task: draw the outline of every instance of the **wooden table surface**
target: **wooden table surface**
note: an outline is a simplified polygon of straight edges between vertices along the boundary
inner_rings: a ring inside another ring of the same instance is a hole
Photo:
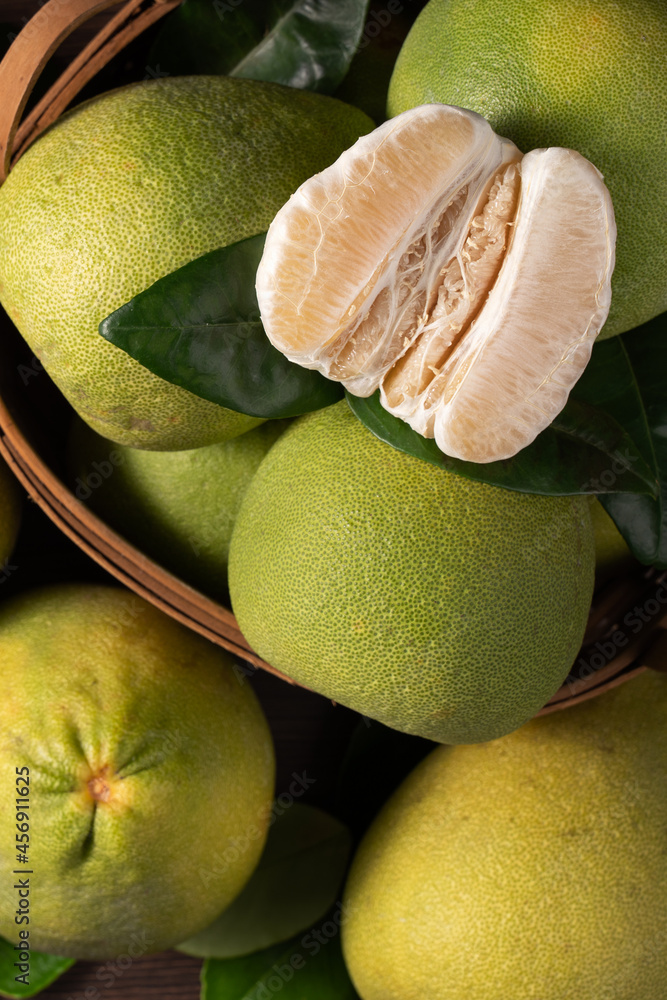
[[[201,960],[182,955],[175,951],[169,951],[137,959],[125,970],[118,969],[118,975],[111,983],[105,963],[82,962],[75,965],[47,990],[38,996],[58,1000],[136,1000],[178,998],[178,1000],[199,1000]]]

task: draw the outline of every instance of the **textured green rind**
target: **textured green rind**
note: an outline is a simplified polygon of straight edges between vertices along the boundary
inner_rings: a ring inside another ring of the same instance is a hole
[[[438,748],[410,775],[381,812],[362,843],[351,869],[344,900],[348,915],[343,930],[344,955],[362,1000],[645,1000],[664,1000],[667,972],[667,677],[649,672],[590,702],[531,722],[504,739],[473,747]]]
[[[552,695],[567,674],[581,642],[592,595],[594,561],[589,502],[586,498],[549,498],[509,492],[454,476],[391,448],[362,427],[344,402],[298,419],[274,446],[254,477],[238,513],[230,550],[229,579],[233,610],[248,641],[268,662],[314,690],[398,729],[443,742],[475,742],[502,735],[529,719]]]
[[[262,459],[288,425],[289,421],[269,421],[231,440],[196,449],[173,452],[150,451],[117,445],[98,435],[78,420],[72,431],[69,448],[73,491],[108,523],[141,549],[190,584],[224,601],[228,601],[227,570],[229,547],[235,518],[245,492]]]
[[[572,147],[591,160],[603,174],[614,204],[618,232],[610,314],[601,334],[602,338],[629,330],[667,310],[667,239],[664,221],[667,202],[667,72],[667,4],[659,0],[515,0],[431,0],[414,24],[398,58],[389,89],[388,112],[391,116],[423,103],[440,102],[469,108],[485,116],[497,133],[513,140],[523,152],[546,146]]]
[[[174,945],[207,926],[242,888],[257,864],[266,836],[273,793],[274,755],[268,725],[249,685],[240,685],[227,655],[130,593],[106,587],[71,585],[30,593],[4,605],[0,613],[0,720],[0,831],[4,844],[0,875],[0,933],[13,940],[17,897],[12,869],[25,867],[31,874],[30,945],[40,951],[81,958],[112,958],[129,951],[132,956]],[[11,849],[15,836],[15,767],[30,767],[30,865],[18,865]],[[112,777],[110,800],[94,803],[87,793],[87,780],[106,765]]]
[[[141,82],[93,99],[66,115],[24,154],[0,191],[0,300],[46,369],[84,419],[101,434],[123,444],[157,450],[194,448],[234,437],[261,422],[218,406],[158,378],[97,334],[99,322],[159,278],[204,253],[267,229],[274,215],[300,183],[327,165],[374,125],[366,115],[334,99],[273,84],[227,78],[201,76]]]

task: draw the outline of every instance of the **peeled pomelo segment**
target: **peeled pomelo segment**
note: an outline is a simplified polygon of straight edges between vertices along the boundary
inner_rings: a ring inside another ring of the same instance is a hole
[[[382,403],[393,413],[407,419],[420,405],[422,395],[442,368],[483,305],[500,271],[518,203],[520,182],[519,165],[512,163],[497,174],[486,193],[482,210],[470,221],[465,241],[454,256],[440,270],[435,284],[430,291],[428,308],[422,317],[413,343],[387,374],[382,385]],[[430,421],[420,421],[420,432],[432,436],[433,413]]]
[[[533,151],[524,157],[512,143],[495,135],[483,119],[472,112],[443,105],[426,105],[398,116],[359,141],[326,170],[305,182],[278,214],[269,230],[257,277],[257,295],[268,339],[291,360],[343,383],[354,395],[367,396],[380,387],[383,406],[452,456],[481,463],[509,457],[531,442],[556,416],[584,368],[609,310],[616,230],[611,201],[600,172],[580,154],[560,148]]]
[[[595,338],[608,314],[611,299],[610,282],[614,264],[615,225],[610,197],[597,169],[580,154],[559,147],[527,153],[520,164],[521,192],[511,242],[497,278],[480,312],[418,399],[387,407],[425,436],[435,436],[436,444],[448,455],[470,461],[485,462],[511,457],[533,440],[563,408],[571,388],[587,365]]]
[[[480,115],[445,105],[426,105],[400,115],[359,140],[331,166],[302,185],[273,220],[257,276],[257,294],[264,327],[271,342],[290,359],[342,381],[358,394],[370,394],[406,347],[427,307],[429,291],[441,266],[454,254],[489,179],[501,165],[522,155],[512,143],[497,136]]]
[[[424,220],[419,217],[398,246],[392,249],[390,264],[386,267],[381,291],[320,358],[320,368],[328,377],[339,380],[353,393],[362,396],[368,395],[376,389],[384,377],[406,354],[410,354],[441,311],[440,297],[444,274],[452,273],[452,282],[464,285],[457,297],[457,308],[448,316],[445,331],[449,345],[453,344],[478,307],[479,297],[488,290],[500,266],[501,254],[486,253],[474,281],[465,271],[466,242],[465,235],[473,224],[480,204],[486,200],[489,180],[484,169],[462,180],[457,178],[455,190],[450,186]]]

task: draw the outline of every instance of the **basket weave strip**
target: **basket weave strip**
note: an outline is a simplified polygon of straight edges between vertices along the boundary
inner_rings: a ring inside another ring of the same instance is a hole
[[[0,64],[0,92],[4,96],[0,111],[0,185],[6,179],[12,166],[35,139],[55,121],[89,80],[133,39],[150,25],[180,4],[183,0],[128,0],[119,11],[84,48],[19,127],[20,120],[31,92],[44,67],[63,40],[79,26],[96,14],[117,5],[120,0],[47,0],[16,38]]]

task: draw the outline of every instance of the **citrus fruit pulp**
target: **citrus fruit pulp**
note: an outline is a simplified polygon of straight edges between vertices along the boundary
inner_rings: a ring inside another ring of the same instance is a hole
[[[577,153],[562,149],[533,150],[524,157],[512,143],[497,136],[480,116],[452,106],[428,105],[403,113],[361,139],[332,165],[303,184],[272,221],[257,276],[258,301],[267,336],[289,359],[340,381],[353,393],[365,397],[380,387],[383,406],[425,436],[433,438],[444,453],[468,461],[487,462],[512,457],[548,425],[565,404],[570,389],[582,372],[609,308],[615,234],[612,204],[598,170]]]

